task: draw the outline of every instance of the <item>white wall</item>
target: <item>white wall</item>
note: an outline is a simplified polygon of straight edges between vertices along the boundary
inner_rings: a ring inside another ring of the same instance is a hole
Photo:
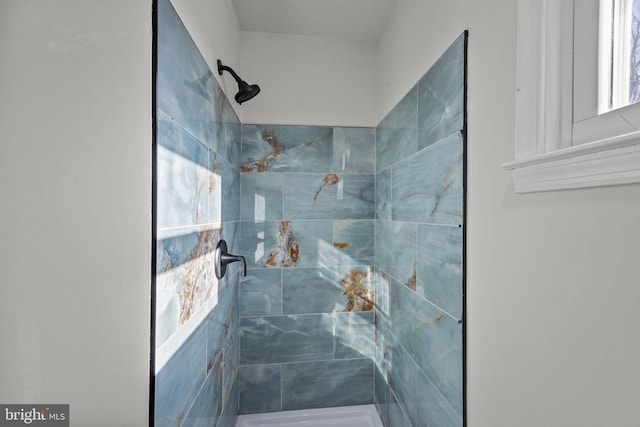
[[[79,0],[1,0],[0,9],[0,237],[0,403],[70,403],[71,426],[146,426],[148,415],[151,248],[151,1],[112,0],[107,2]]]
[[[240,65],[236,71],[248,83],[259,83],[262,92],[255,98],[241,106],[243,123],[348,126],[376,127],[375,110],[376,90],[375,86],[376,44],[372,42],[333,37],[303,36],[242,31],[241,36]]]
[[[469,427],[637,426],[640,397],[640,345],[637,314],[640,300],[640,185],[522,195],[514,194],[510,174],[499,166],[513,158],[515,100],[516,1],[508,0],[426,2],[415,0],[399,0],[399,6],[379,47],[377,86],[381,89],[377,110],[379,118],[385,115],[460,32],[469,28],[468,99],[468,265],[467,276],[468,328],[468,419]]]
[[[636,425],[636,404],[640,399],[640,345],[635,314],[640,303],[640,185],[515,196],[509,174],[498,166],[513,157],[516,11],[514,0],[426,2],[415,0],[401,0],[379,49],[377,80],[364,72],[372,60],[368,45],[347,69],[344,82],[337,81],[343,64],[315,60],[307,49],[316,42],[265,40],[258,34],[244,34],[238,71],[245,80],[263,85],[263,93],[239,113],[245,122],[270,123],[375,125],[404,94],[463,29],[470,29],[469,52],[468,388],[470,427]],[[73,425],[147,425],[150,246],[150,108],[151,2],[62,0],[57,2],[4,0],[0,4],[0,186],[0,340],[0,402],[71,403]],[[358,49],[347,47],[326,55],[343,59]],[[304,100],[332,88],[316,107]],[[298,63],[291,56],[300,52],[310,57]],[[310,95],[299,95],[309,81]],[[376,88],[363,98],[361,88]],[[289,66],[298,75],[283,74]],[[253,57],[262,45],[265,53]],[[293,90],[285,81],[293,78]]]

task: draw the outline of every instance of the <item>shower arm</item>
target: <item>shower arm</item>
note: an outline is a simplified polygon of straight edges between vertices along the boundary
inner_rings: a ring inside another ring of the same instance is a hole
[[[251,85],[241,79],[235,72],[232,68],[223,65],[220,59],[217,60],[218,71],[219,75],[223,76],[223,71],[228,71],[233,77],[238,85],[238,92],[235,96],[235,100],[240,104],[249,100],[256,96],[260,91],[260,87],[256,84]]]
[[[236,73],[233,69],[229,67],[222,64],[221,60],[217,60],[218,71],[219,75],[223,75],[223,71],[228,71],[233,77],[236,81],[239,84],[242,80],[243,81]]]

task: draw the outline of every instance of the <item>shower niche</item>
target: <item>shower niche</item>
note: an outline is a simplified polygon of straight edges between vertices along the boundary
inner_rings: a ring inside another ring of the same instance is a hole
[[[463,425],[464,245],[465,189],[465,76],[466,34],[462,34],[376,128],[250,124],[241,124],[233,108],[168,0],[158,1],[158,25],[156,98],[157,148],[155,342],[152,421],[156,426],[197,425],[234,426],[239,414],[375,404],[384,426]],[[214,270],[216,245],[224,238],[229,252],[245,257],[246,277],[241,262],[231,263],[220,280]]]

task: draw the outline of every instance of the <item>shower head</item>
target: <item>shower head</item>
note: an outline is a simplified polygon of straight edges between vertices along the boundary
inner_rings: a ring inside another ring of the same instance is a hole
[[[217,60],[218,72],[221,76],[225,70],[229,72],[233,77],[236,81],[238,85],[238,92],[235,96],[235,100],[240,104],[249,100],[256,96],[260,91],[260,87],[256,84],[250,85],[244,81],[236,74],[234,70],[229,67],[222,64],[220,60]]]
[[[260,91],[260,87],[256,84],[250,85],[243,81],[238,82],[239,87],[239,91],[235,96],[235,100],[240,104],[251,99],[257,95]]]

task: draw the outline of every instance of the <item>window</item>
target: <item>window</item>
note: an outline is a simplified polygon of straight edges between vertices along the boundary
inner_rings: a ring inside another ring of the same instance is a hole
[[[640,0],[600,0],[599,21],[599,90],[598,113],[603,113],[636,103],[640,100],[640,33],[639,28],[640,20]]]
[[[633,104],[638,89],[637,56],[638,22],[633,13],[640,11],[639,0],[519,0],[518,47],[516,160],[503,166],[512,171],[516,192],[545,191],[640,182],[640,104]]]

